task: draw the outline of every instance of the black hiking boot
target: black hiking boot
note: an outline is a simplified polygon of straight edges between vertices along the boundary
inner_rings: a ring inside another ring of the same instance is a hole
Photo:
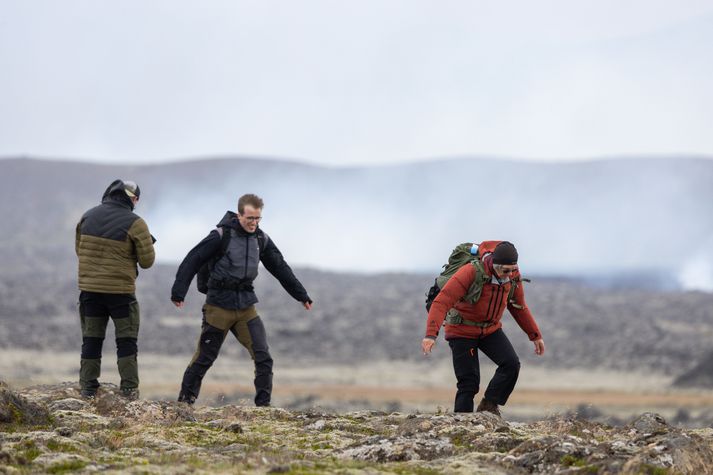
[[[196,397],[187,395],[183,393],[180,393],[178,397],[178,402],[183,402],[192,405],[196,402]]]
[[[137,388],[125,388],[121,389],[121,391],[122,396],[130,401],[134,401],[139,399],[139,389]]]
[[[80,390],[80,394],[83,399],[93,401],[96,397],[96,390],[84,389]]]
[[[501,417],[501,414],[497,404],[488,400],[483,398],[477,407],[476,412],[489,412],[498,416]]]

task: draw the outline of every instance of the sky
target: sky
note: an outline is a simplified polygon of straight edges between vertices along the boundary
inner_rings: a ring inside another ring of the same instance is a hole
[[[713,156],[713,4],[710,0],[484,1],[363,0],[350,2],[327,0],[274,1],[96,0],[0,0],[0,157],[23,155],[98,161],[144,163],[209,156],[240,155],[285,158],[333,166],[389,163],[457,156],[477,156],[545,160],[573,160],[617,156],[689,154]]]

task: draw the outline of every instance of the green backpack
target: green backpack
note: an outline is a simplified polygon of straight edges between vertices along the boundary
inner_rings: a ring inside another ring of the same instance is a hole
[[[477,243],[462,243],[455,247],[448,258],[448,262],[442,266],[443,270],[435,280],[433,285],[426,294],[426,308],[429,312],[433,301],[450,278],[464,265],[473,265],[475,269],[475,278],[465,295],[461,300],[472,304],[477,302],[481,295],[484,284],[491,281],[491,277],[487,274],[479,256]],[[488,326],[493,323],[473,322],[463,319],[453,307],[447,314],[446,321],[453,324],[463,324],[475,326]],[[529,282],[529,279],[520,279],[513,280],[508,295],[508,302],[516,308],[522,307],[514,302],[514,294],[521,280]]]

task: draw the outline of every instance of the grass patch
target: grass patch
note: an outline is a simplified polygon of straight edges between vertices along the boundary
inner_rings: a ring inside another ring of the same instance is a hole
[[[28,464],[38,457],[42,452],[37,446],[33,440],[26,439],[16,444],[14,448],[19,454],[18,461],[22,464]]]
[[[425,467],[421,467],[410,465],[399,465],[401,466],[389,467],[389,470],[398,475],[437,475],[442,473],[442,471]]]
[[[668,469],[664,467],[661,467],[648,464],[643,464],[639,470],[639,473],[643,475],[668,475],[673,472]]]
[[[123,448],[126,440],[130,435],[125,431],[114,430],[110,432],[105,436],[103,438],[102,445],[108,448],[112,451],[115,451]]]
[[[313,450],[319,450],[332,449],[333,447],[332,445],[327,442],[316,442],[318,443],[313,443],[310,448]]]
[[[53,452],[72,453],[77,453],[78,451],[76,447],[70,444],[65,443],[54,440],[49,440],[46,444],[47,448]]]
[[[420,467],[409,463],[382,464],[348,460],[344,460],[336,458],[330,458],[325,460],[304,464],[306,465],[292,464],[286,473],[290,475],[310,475],[333,474],[344,474],[351,473],[355,470],[364,470],[371,474],[371,470],[379,473],[384,472],[399,475],[436,475],[442,473],[441,471],[425,467]]]
[[[560,460],[560,464],[565,466],[572,467],[583,467],[587,465],[586,460],[572,455],[567,454],[563,456]]]
[[[83,461],[76,460],[74,461],[69,461],[54,465],[47,469],[47,472],[53,474],[60,474],[78,470],[82,469],[88,464]]]
[[[184,445],[188,445],[196,447],[224,447],[236,443],[241,443],[257,447],[263,441],[250,441],[250,434],[239,434],[226,431],[220,428],[216,428],[196,423],[189,423],[178,426],[172,427],[167,431],[165,435],[168,440]]]
[[[585,459],[568,454],[563,456],[560,460],[560,464],[569,467],[573,467],[582,468],[586,473],[590,473],[594,474],[599,473],[599,468],[593,465],[588,464],[588,463]]]

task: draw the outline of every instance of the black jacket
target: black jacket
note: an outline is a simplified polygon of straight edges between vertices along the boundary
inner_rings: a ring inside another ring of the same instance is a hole
[[[259,254],[259,260],[293,298],[301,302],[311,302],[306,290],[295,276],[292,270],[273,241],[259,228],[253,233],[249,233],[240,226],[235,213],[228,211],[218,225],[223,228],[225,232],[233,231],[233,239],[259,237],[261,241],[265,243]],[[201,267],[220,253],[221,249],[221,236],[217,229],[212,231],[190,251],[179,266],[171,292],[171,301],[183,301],[193,279]],[[246,308],[258,302],[257,296],[251,288],[247,288],[238,290],[209,288],[206,299],[206,303],[228,309],[241,309]],[[250,284],[254,278],[253,274],[246,281]],[[248,249],[244,248],[247,254]]]

